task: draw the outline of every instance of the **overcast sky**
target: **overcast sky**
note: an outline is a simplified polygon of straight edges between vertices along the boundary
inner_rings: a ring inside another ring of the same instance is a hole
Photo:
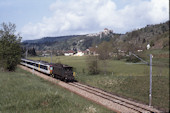
[[[149,24],[158,24],[169,20],[169,0],[0,0],[0,23],[4,22],[8,23],[9,22],[16,24],[17,30],[23,38],[22,40],[38,39],[43,37],[50,36],[58,36],[79,34],[96,33],[101,31],[105,28],[111,29],[116,33],[125,33],[132,30],[143,27]]]

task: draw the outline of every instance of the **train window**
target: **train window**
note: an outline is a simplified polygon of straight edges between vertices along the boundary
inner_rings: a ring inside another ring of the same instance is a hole
[[[40,65],[40,68],[47,70],[48,70],[47,67],[48,66]]]
[[[72,71],[72,68],[67,68],[69,67],[65,68],[65,71]]]
[[[41,66],[39,67],[43,69],[43,65],[39,65]]]
[[[48,70],[46,65],[45,67],[44,65],[44,69],[47,70]]]

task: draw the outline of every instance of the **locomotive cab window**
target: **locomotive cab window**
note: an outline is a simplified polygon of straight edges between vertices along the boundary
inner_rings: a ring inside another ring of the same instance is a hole
[[[64,69],[66,70],[64,71],[72,71],[72,70],[71,66],[70,68],[68,67]]]
[[[53,67],[50,67],[50,70],[53,70]]]

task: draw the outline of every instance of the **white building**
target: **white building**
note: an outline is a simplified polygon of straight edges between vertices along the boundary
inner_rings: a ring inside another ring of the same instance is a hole
[[[66,52],[63,54],[66,56],[73,56],[74,52],[75,51],[70,50]]]
[[[151,49],[150,48],[150,44],[147,44],[147,50]]]
[[[47,57],[51,55],[49,54],[45,53],[41,55],[44,57]]]
[[[102,31],[98,33],[87,34],[86,36],[100,36],[101,39],[102,35],[102,34],[107,35],[114,32],[112,31],[114,30],[110,30],[106,28],[105,27],[104,31]]]
[[[85,35],[89,37],[94,36],[99,36],[99,33],[92,33],[90,34]]]
[[[103,33],[106,35],[111,34],[109,33],[113,33],[113,30],[108,30],[110,29],[105,28]]]
[[[84,53],[82,51],[78,51],[75,55],[74,53],[74,56],[84,56]]]

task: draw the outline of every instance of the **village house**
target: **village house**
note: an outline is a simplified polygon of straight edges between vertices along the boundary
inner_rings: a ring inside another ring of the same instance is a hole
[[[84,52],[80,51],[79,51],[75,54],[73,55],[75,56],[84,56]]]
[[[147,44],[147,50],[151,49],[150,48],[150,44]]]
[[[96,51],[96,48],[90,47],[90,48],[86,50],[89,56],[90,55],[97,56],[98,55]]]
[[[41,51],[41,55],[39,56],[46,57],[47,57],[51,55],[51,51],[47,50],[48,51]]]
[[[73,50],[69,50],[69,51],[64,52],[64,56],[73,56],[75,52]]]
[[[47,57],[51,55],[47,53],[45,53],[41,55],[44,57]]]

